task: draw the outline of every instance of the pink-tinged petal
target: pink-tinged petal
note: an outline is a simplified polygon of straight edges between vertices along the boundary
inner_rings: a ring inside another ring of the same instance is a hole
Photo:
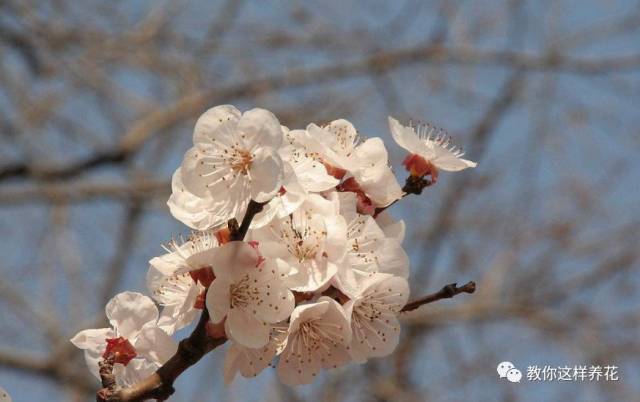
[[[134,346],[138,355],[145,358],[150,361],[159,365],[163,364],[176,353],[178,345],[169,335],[157,326],[149,325],[144,327],[135,341]]]
[[[281,355],[278,363],[277,372],[280,379],[284,384],[292,386],[295,385],[310,384],[316,377],[321,369],[321,363],[322,356],[318,353],[308,353],[305,351],[297,355],[294,350],[285,349]]]
[[[152,322],[153,324],[157,321],[159,314],[158,310],[154,302],[149,297],[136,292],[122,292],[111,299],[107,304],[105,309],[107,317],[112,325],[116,330],[118,335],[128,339],[134,339],[145,324]]]
[[[300,324],[305,321],[316,318],[318,318],[325,314],[325,313],[330,306],[328,301],[324,300],[313,303],[301,305],[297,306],[294,310],[291,315],[289,327],[289,333],[292,333],[298,330]]]
[[[206,295],[206,306],[209,312],[212,323],[219,323],[225,318],[230,308],[230,283],[228,280],[217,277],[212,283],[209,288]]]
[[[270,327],[267,323],[263,322],[256,318],[252,312],[241,308],[233,308],[229,310],[225,324],[225,329],[229,337],[243,346],[251,348],[259,348],[265,346],[269,341],[270,331]]]
[[[285,261],[269,259],[264,265],[262,272],[257,273],[261,276],[250,274],[250,281],[256,279],[258,284],[257,288],[259,301],[254,307],[257,317],[263,321],[270,323],[277,323],[289,317],[295,306],[294,296],[281,279],[280,272],[282,268],[278,267],[279,264],[286,265]]]
[[[251,199],[257,202],[266,202],[272,199],[278,193],[282,186],[284,177],[284,168],[283,163],[279,155],[273,149],[261,148],[255,152],[249,173],[251,180]]]
[[[240,349],[234,341],[233,343],[228,349],[225,355],[223,366],[223,377],[225,385],[227,385],[231,383],[235,377],[237,372],[240,370],[241,360],[243,357]]]
[[[247,273],[255,269],[259,261],[259,256],[256,250],[246,242],[240,241],[232,241],[212,250],[212,254],[213,268],[216,278],[224,278],[231,283],[235,282],[243,277]]]
[[[238,128],[245,136],[246,143],[256,146],[264,147],[277,148],[281,146],[283,138],[283,132],[280,123],[274,114],[264,109],[254,108],[242,114],[238,124]]]
[[[332,334],[332,338],[339,343],[343,345],[348,345],[351,341],[350,318],[346,313],[342,306],[338,302],[331,298],[326,296],[323,296],[318,299],[318,302],[328,302],[329,306],[324,315],[324,320],[333,325],[328,325],[324,329],[326,333]]]
[[[319,289],[329,282],[337,272],[337,266],[333,263],[327,261],[325,257],[318,260],[310,260],[300,265],[295,266],[297,271],[291,273],[286,279],[286,283],[289,288],[296,291],[303,292],[314,291]]]
[[[216,139],[219,137],[218,130],[220,129],[220,125],[226,122],[232,122],[237,123],[241,115],[240,111],[231,105],[221,105],[209,109],[205,113],[200,116],[195,125],[193,139],[194,144],[203,143],[211,143],[212,139]]]

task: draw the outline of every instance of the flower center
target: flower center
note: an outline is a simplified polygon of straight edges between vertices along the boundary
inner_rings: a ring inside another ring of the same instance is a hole
[[[250,285],[249,275],[245,275],[241,280],[235,283],[230,285],[230,308],[242,308],[247,306],[250,302],[256,298],[258,294],[258,290]]]
[[[313,321],[308,321],[301,324],[298,330],[298,338],[302,343],[307,350],[314,350],[318,349],[323,342],[323,338],[320,334],[317,327]]]
[[[229,162],[231,167],[233,171],[246,175],[251,167],[252,160],[252,156],[250,152],[246,150],[242,149],[234,148],[229,158]]]
[[[280,237],[286,245],[288,252],[301,263],[311,260],[316,258],[321,246],[321,241],[326,235],[325,231],[315,229],[309,225],[311,217],[305,215],[303,218],[303,226],[300,230],[297,225],[295,225],[292,218],[287,224],[284,224],[280,233]]]
[[[119,363],[126,366],[131,360],[137,356],[135,349],[127,339],[122,337],[116,338],[110,338],[106,339],[107,345],[106,349],[103,355],[103,358],[106,358],[113,355],[115,359],[115,363]]]

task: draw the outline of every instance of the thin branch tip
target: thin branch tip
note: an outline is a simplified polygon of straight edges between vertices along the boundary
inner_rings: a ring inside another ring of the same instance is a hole
[[[466,293],[471,294],[475,292],[476,288],[476,284],[474,281],[470,281],[459,288],[456,283],[452,283],[445,286],[437,292],[423,297],[407,303],[400,311],[405,312],[412,311],[423,305],[447,298],[452,298],[461,293]]]

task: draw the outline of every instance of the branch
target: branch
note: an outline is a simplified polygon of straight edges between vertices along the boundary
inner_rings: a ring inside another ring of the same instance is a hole
[[[412,311],[423,305],[447,298],[451,298],[461,293],[467,293],[471,294],[475,292],[476,288],[475,282],[471,281],[461,287],[457,287],[457,283],[448,284],[437,292],[407,303],[400,311],[403,312]]]
[[[169,129],[181,122],[198,114],[208,105],[251,97],[268,92],[338,81],[365,74],[375,76],[403,67],[426,62],[437,64],[472,65],[504,67],[524,71],[553,71],[585,75],[615,73],[632,71],[640,66],[640,54],[595,58],[579,58],[550,54],[532,54],[510,51],[491,51],[462,47],[447,47],[432,43],[432,45],[378,52],[355,61],[308,69],[294,68],[282,73],[220,88],[213,88],[190,94],[165,107],[160,108],[136,121],[123,136],[119,145],[113,149],[100,152],[83,160],[61,167],[34,166],[22,162],[0,167],[0,182],[12,178],[30,178],[64,180],[80,175],[90,169],[107,165],[119,164],[131,158],[150,137],[159,131]]]
[[[229,222],[229,228],[231,232],[231,240],[243,240],[247,233],[249,229],[251,223],[254,217],[263,210],[263,208],[266,203],[260,203],[253,200],[250,200],[241,225],[237,228],[237,222],[233,223]]]
[[[165,400],[174,393],[173,383],[183,372],[196,363],[206,354],[225,342],[227,338],[211,338],[207,333],[206,327],[209,320],[209,311],[205,308],[196,327],[190,336],[180,341],[177,352],[162,366],[154,373],[145,379],[132,386],[123,388],[119,387],[109,387],[113,374],[104,367],[109,365],[102,362],[100,371],[103,387],[96,395],[96,402],[137,402],[152,399]]]
[[[183,372],[196,363],[206,354],[222,344],[227,340],[224,336],[212,338],[207,331],[207,325],[209,321],[209,314],[206,306],[200,317],[198,324],[189,337],[180,341],[177,352],[152,375],[130,387],[121,388],[116,386],[113,374],[113,359],[107,358],[100,362],[100,372],[103,388],[96,393],[96,402],[137,402],[151,399],[166,400],[174,393],[173,383]],[[232,240],[243,240],[255,215],[262,211],[264,204],[251,200],[249,204],[241,225],[239,227],[235,219],[231,219],[228,224]]]

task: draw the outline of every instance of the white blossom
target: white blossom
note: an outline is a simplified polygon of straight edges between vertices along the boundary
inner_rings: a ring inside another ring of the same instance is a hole
[[[388,274],[377,273],[369,277],[362,283],[361,287],[344,306],[345,311],[351,315],[352,340],[349,351],[354,360],[362,363],[371,357],[381,357],[392,353],[398,344],[400,332],[400,325],[397,318],[398,313],[407,302],[409,295],[409,287],[406,279]]]
[[[71,340],[73,344],[84,351],[86,363],[96,378],[100,378],[99,373],[98,363],[107,351],[115,356],[114,373],[118,384],[125,386],[134,384],[140,379],[149,375],[169,359],[177,350],[177,344],[167,333],[157,326],[159,312],[153,301],[148,297],[136,292],[124,292],[117,295],[108,302],[105,309],[111,328],[92,329],[84,330],[75,335]]]
[[[409,152],[409,156],[405,161],[405,165],[408,170],[415,170],[411,173],[421,176],[427,173],[432,173],[434,180],[437,176],[437,169],[448,171],[459,171],[471,167],[476,167],[477,163],[461,158],[465,154],[451,143],[449,137],[441,130],[434,128],[433,126],[421,124],[416,127],[402,125],[395,119],[389,116],[389,122],[391,133],[395,141],[403,148]],[[436,168],[436,172],[430,172],[434,167]],[[414,156],[419,157],[414,159]]]
[[[264,206],[264,210],[253,219],[251,227],[256,228],[263,227],[274,219],[281,219],[293,213],[304,201],[309,193],[326,191],[334,188],[340,182],[328,173],[320,154],[312,149],[318,149],[319,145],[305,130],[291,130],[283,126],[284,142],[279,152],[284,164],[284,175],[283,184],[280,190],[268,204]]]
[[[358,283],[370,277],[379,272],[393,274],[405,278],[409,276],[409,259],[397,238],[389,237],[379,226],[376,220],[372,216],[359,214],[356,210],[356,196],[352,193],[338,193],[341,209],[341,213],[347,223],[347,257],[345,263],[341,264],[337,273],[335,283],[337,287],[347,294],[353,289],[358,287]]]
[[[282,262],[275,259],[263,259],[252,246],[245,242],[233,241],[215,249],[215,264],[213,268],[216,278],[210,286],[206,296],[206,304],[213,323],[225,322],[225,330],[228,337],[246,347],[253,348],[261,348],[269,342],[271,324],[277,323],[287,318],[294,308],[294,297],[285,285],[283,279],[288,272],[288,266]]]
[[[323,296],[315,303],[297,306],[291,315],[286,345],[280,356],[277,371],[282,382],[289,385],[308,384],[314,379],[322,368],[328,369],[340,367],[348,363],[350,359],[348,351],[351,340],[351,332],[349,318],[339,303],[329,297]]]
[[[272,221],[269,225],[252,233],[252,238],[260,242],[262,251],[266,257],[279,258],[285,262],[291,267],[291,271],[287,278],[287,284],[293,290],[303,292],[318,290],[329,282],[338,270],[338,264],[342,263],[345,255],[346,225],[343,218],[339,214],[339,204],[325,199],[318,194],[310,194],[301,207],[288,217]]]
[[[224,105],[211,108],[201,116],[196,123],[193,139],[194,145],[185,155],[179,172],[174,175],[174,191],[183,193],[172,198],[169,205],[174,216],[193,228],[201,230],[220,227],[232,218],[241,220],[250,200],[261,202],[267,202],[281,189],[283,178],[283,163],[278,152],[283,140],[282,129],[276,117],[269,111],[257,108],[242,113],[232,106]]]
[[[306,129],[316,142],[314,147],[326,164],[331,167],[343,171],[341,178],[348,172],[357,183],[358,187],[373,203],[375,207],[384,207],[402,197],[402,191],[391,169],[388,165],[388,154],[383,142],[380,138],[372,138],[362,141],[354,126],[346,120],[342,119],[334,121],[323,127],[311,124]]]
[[[213,249],[220,245],[213,232],[194,232],[187,241],[180,244],[176,241],[172,241],[166,248],[168,253],[150,260],[150,265],[146,278],[147,286],[152,296],[160,305],[164,306],[158,322],[159,326],[171,335],[176,331],[190,324],[198,315],[204,306],[203,293],[213,279]]]
[[[286,343],[288,323],[280,323],[271,326],[269,343],[261,348],[247,348],[236,342],[232,342],[225,356],[223,372],[225,385],[231,383],[238,371],[243,377],[255,377],[264,369],[269,366],[274,357],[282,352]]]

